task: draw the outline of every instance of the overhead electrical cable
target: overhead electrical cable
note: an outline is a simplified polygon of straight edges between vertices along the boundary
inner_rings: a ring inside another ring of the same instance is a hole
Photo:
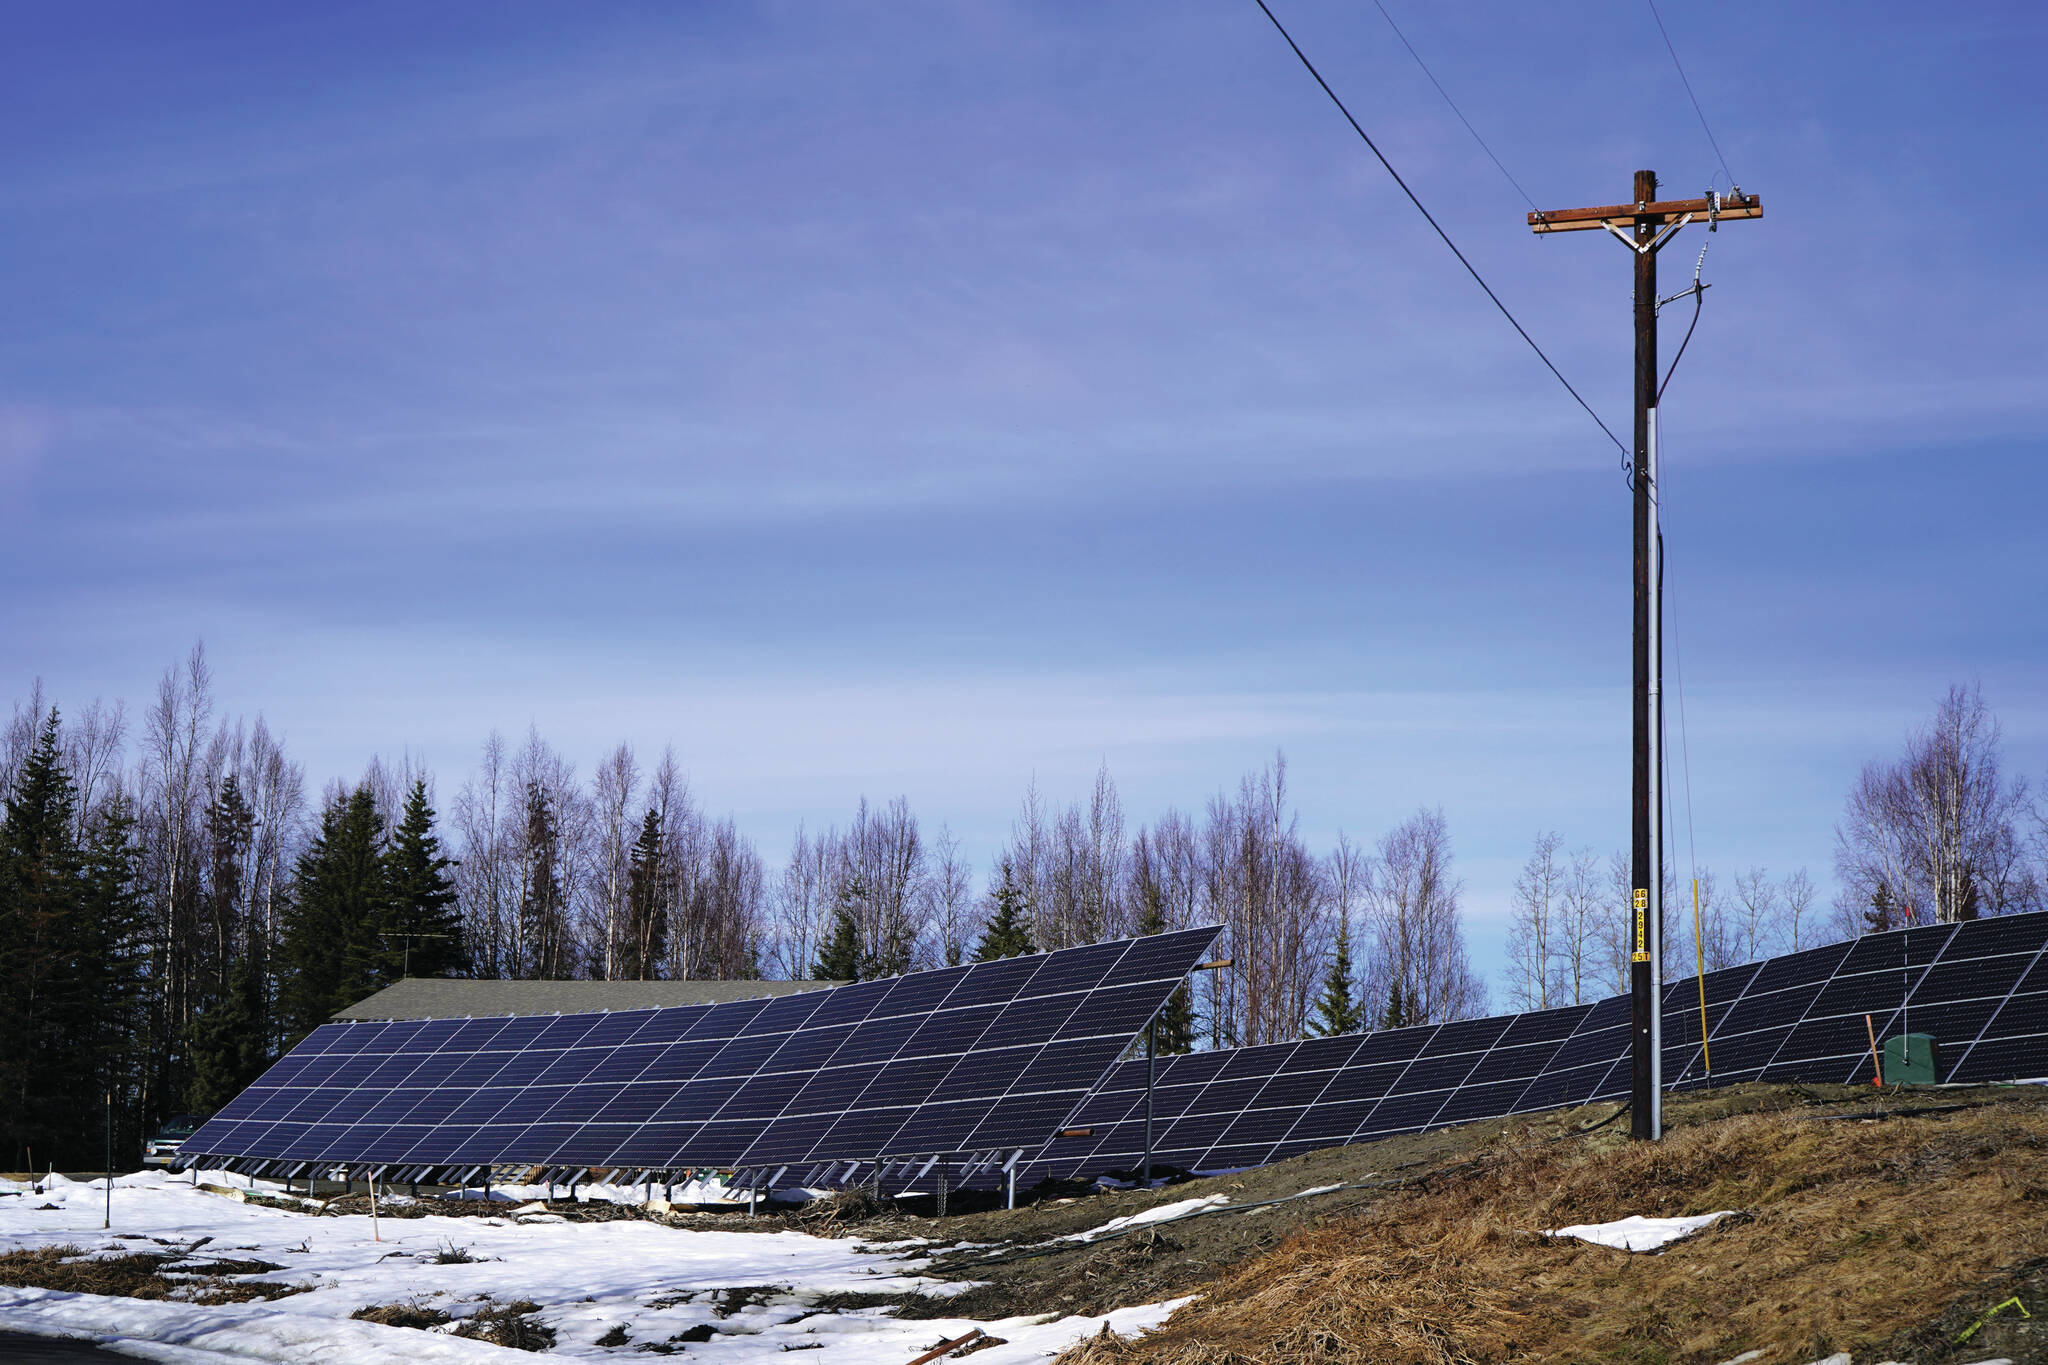
[[[1264,0],[1255,0],[1259,7],[1287,43],[1299,60],[1406,196],[1520,336],[1626,458],[1628,449],[1563,375],[1474,267],[1395,169],[1292,37]]]
[[[1728,175],[1731,187],[1736,183],[1700,104],[1693,90],[1654,0],[1646,0],[1698,118],[1724,173]]]
[[[1403,46],[1480,147],[1534,213],[1539,211],[1533,199],[1492,150],[1423,60],[1380,0],[1374,0],[1376,6]]]

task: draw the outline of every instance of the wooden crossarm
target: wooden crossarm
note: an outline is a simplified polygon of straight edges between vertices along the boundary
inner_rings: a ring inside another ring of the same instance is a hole
[[[1598,230],[1610,222],[1625,226],[1641,223],[1664,227],[1691,214],[1695,223],[1705,223],[1710,203],[1704,198],[1677,201],[1658,201],[1638,206],[1631,204],[1590,207],[1530,213],[1526,216],[1533,232],[1540,233]],[[1737,196],[1722,198],[1716,217],[1722,221],[1762,218],[1763,214],[1759,195]]]

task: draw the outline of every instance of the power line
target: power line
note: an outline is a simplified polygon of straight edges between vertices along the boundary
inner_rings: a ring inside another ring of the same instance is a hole
[[[1737,183],[1728,166],[1701,106],[1694,93],[1678,55],[1657,9],[1655,0],[1646,0],[1680,77],[1685,89],[1724,173],[1728,175],[1731,187]]]
[[[1374,0],[1376,7],[1419,67],[1477,143],[1533,211],[1537,211],[1536,204],[1477,131],[1423,60],[1380,0]]]
[[[1627,458],[1628,449],[1562,374],[1481,276],[1398,173],[1291,36],[1264,0],[1254,0],[1287,43],[1304,67],[1332,101],[1399,187],[1498,309],[1543,363],[1623,454]]]

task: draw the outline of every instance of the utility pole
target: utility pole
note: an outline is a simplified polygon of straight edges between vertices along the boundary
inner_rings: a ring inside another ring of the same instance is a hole
[[[1631,881],[1631,1131],[1636,1140],[1662,1138],[1661,1018],[1663,913],[1661,642],[1661,538],[1658,519],[1657,418],[1658,396],[1656,254],[1686,223],[1701,222],[1714,232],[1722,220],[1761,218],[1760,200],[1739,190],[1688,200],[1657,201],[1655,172],[1635,171],[1632,203],[1528,214],[1528,224],[1536,234],[1605,229],[1634,253],[1634,430],[1631,485],[1633,490],[1633,727]]]

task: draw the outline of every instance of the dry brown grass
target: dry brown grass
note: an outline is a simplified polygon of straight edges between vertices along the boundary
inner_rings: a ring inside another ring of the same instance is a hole
[[[184,1301],[208,1305],[285,1297],[306,1291],[310,1286],[248,1281],[234,1277],[279,1269],[270,1263],[247,1261],[184,1262],[179,1255],[143,1253],[85,1259],[87,1253],[75,1245],[11,1251],[0,1255],[0,1285],[139,1299]],[[183,1271],[166,1269],[180,1263],[192,1267]]]
[[[506,1304],[492,1304],[473,1313],[454,1331],[456,1336],[520,1350],[537,1352],[551,1349],[556,1340],[556,1332],[538,1320],[539,1304],[522,1300]]]
[[[1741,1115],[1673,1133],[1662,1144],[1631,1144],[1612,1134],[1520,1152],[1504,1151],[1306,1233],[1232,1270],[1156,1332],[1137,1340],[1100,1337],[1073,1348],[1062,1365],[1325,1365],[1334,1361],[1437,1365],[1491,1361],[1718,1362],[1759,1346],[1786,1362],[1872,1347],[1995,1283],[2015,1265],[2048,1253],[2048,1121],[2038,1107],[2014,1104],[1884,1123],[1800,1121],[1784,1114]],[[1624,1217],[1700,1214],[1725,1209],[1746,1211],[1654,1257],[1536,1236],[1531,1230]]]
[[[388,1304],[366,1306],[352,1313],[350,1318],[386,1325],[424,1330],[444,1324],[450,1320],[449,1315],[436,1308],[427,1306],[415,1301],[405,1301]]]

